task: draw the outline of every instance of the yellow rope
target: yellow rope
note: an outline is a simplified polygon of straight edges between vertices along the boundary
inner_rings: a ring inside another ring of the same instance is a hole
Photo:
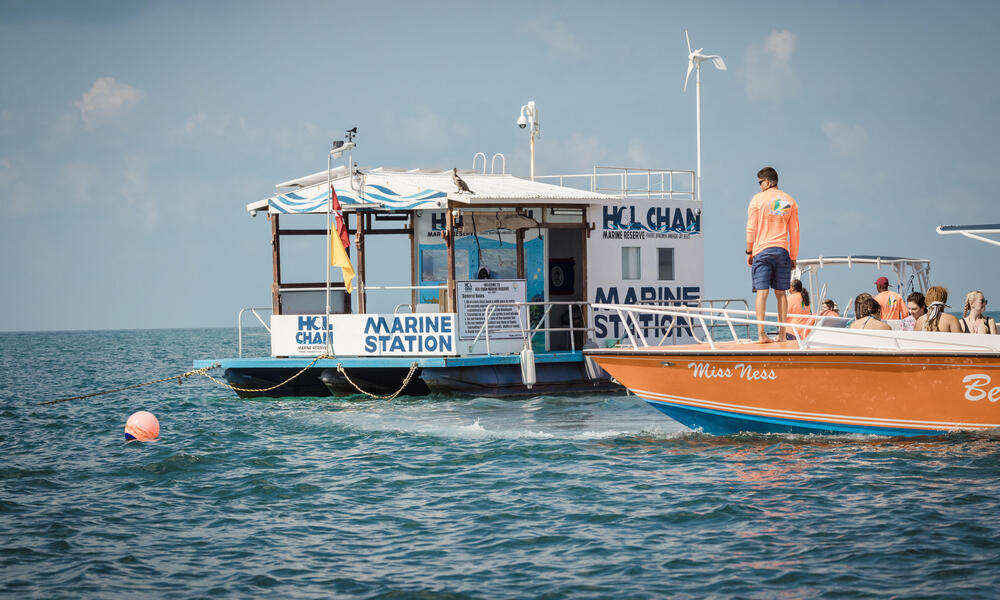
[[[359,392],[373,399],[380,400],[391,400],[398,396],[408,385],[418,366],[415,361],[411,366],[408,374],[401,386],[394,394],[381,396],[370,393],[362,389],[354,382],[350,379],[342,365],[343,364],[338,362],[337,369],[354,388]]]
[[[221,381],[209,375],[207,371],[221,367],[220,363],[215,363],[207,367],[186,372],[181,374],[110,390],[48,401],[39,403],[41,405],[49,405],[73,400],[82,399],[119,392],[127,390],[172,380],[177,380],[178,384],[183,384],[183,380],[193,375],[201,375],[222,386],[236,391],[247,392],[265,392],[274,390],[292,381],[303,374],[321,359],[335,357],[324,354],[316,357],[312,362],[284,381],[271,387],[254,389],[237,387]]]
[[[180,385],[183,380],[193,375],[200,374],[207,376],[206,371],[219,367],[220,363],[218,363],[199,369],[186,372],[179,375],[173,376],[105,391],[98,392],[72,397],[53,400],[39,403],[41,405],[49,405],[79,399],[83,399],[127,390],[176,379]]]
[[[282,382],[271,387],[254,389],[255,388],[242,388],[220,381],[206,373],[202,373],[205,377],[222,386],[236,391],[247,392],[265,392],[274,390],[292,381],[300,376],[314,365],[318,360],[326,358],[335,358],[330,355],[323,354],[318,356],[310,363],[298,372]]]

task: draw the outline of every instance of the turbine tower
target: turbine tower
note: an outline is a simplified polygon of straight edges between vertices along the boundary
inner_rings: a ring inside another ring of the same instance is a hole
[[[715,55],[703,55],[701,47],[692,52],[688,31],[685,30],[689,59],[684,87],[685,93],[690,74],[693,68],[696,72],[696,151],[697,155],[696,168],[695,199],[701,202],[701,136],[700,113],[700,94],[701,84],[700,79],[701,63],[706,60],[710,60],[715,67],[720,70],[726,70],[727,68],[721,56]]]

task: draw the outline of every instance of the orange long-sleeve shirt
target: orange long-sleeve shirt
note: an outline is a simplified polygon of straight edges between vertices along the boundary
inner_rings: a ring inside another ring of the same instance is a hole
[[[796,201],[789,195],[776,187],[754,194],[749,206],[746,233],[746,240],[748,245],[752,244],[752,254],[756,254],[768,247],[779,247],[788,250],[791,260],[797,260],[799,245],[799,231],[798,208]]]

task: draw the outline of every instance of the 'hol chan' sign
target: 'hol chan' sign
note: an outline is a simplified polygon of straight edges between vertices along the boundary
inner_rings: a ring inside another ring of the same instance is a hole
[[[443,356],[456,354],[456,317],[453,313],[431,314],[406,314],[331,315],[328,325],[326,315],[272,315],[271,320],[271,356],[315,356],[327,352],[327,334],[331,339],[334,354],[338,356]]]

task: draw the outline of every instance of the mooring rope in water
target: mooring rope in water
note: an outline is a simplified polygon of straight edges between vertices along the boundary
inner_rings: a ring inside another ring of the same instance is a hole
[[[342,365],[343,364],[338,362],[337,369],[352,386],[359,392],[373,399],[380,400],[391,400],[398,396],[407,386],[418,368],[418,364],[414,361],[411,366],[408,374],[404,380],[401,387],[394,393],[390,395],[376,395],[368,392],[359,387],[355,382],[350,379]]]
[[[321,359],[328,358],[335,358],[335,356],[323,354],[316,357],[314,360],[292,376],[280,383],[266,388],[244,388],[235,386],[219,380],[211,376],[206,373],[202,373],[205,377],[222,386],[236,391],[247,392],[265,392],[274,390],[292,381],[300,376],[313,366],[317,362]]]
[[[177,375],[132,385],[119,388],[71,397],[42,402],[38,403],[41,405],[49,405],[73,400],[82,399],[114,393],[167,381],[176,380],[179,385],[190,376],[200,374],[210,378],[207,374],[207,371],[222,366],[218,363],[206,367],[190,371]]]
[[[219,380],[209,375],[208,371],[221,367],[221,363],[215,363],[207,367],[193,370],[177,375],[132,385],[114,389],[77,396],[42,402],[39,405],[49,405],[73,400],[82,399],[109,394],[172,380],[177,380],[178,384],[182,384],[183,380],[193,375],[202,375],[221,386],[240,392],[264,392],[271,391],[289,383],[303,374],[322,358],[336,358],[330,355],[323,354],[318,356],[310,363],[289,378],[278,384],[264,388],[244,388],[235,386]]]

